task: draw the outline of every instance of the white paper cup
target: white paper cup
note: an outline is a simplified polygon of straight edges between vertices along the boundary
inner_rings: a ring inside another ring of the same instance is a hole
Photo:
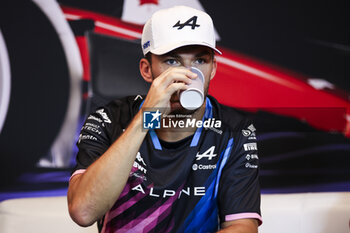
[[[192,66],[190,70],[198,75],[196,79],[192,79],[192,83],[188,85],[188,89],[180,93],[180,102],[183,107],[189,110],[194,110],[198,108],[203,104],[204,98],[204,76],[202,72],[197,68],[193,67]]]

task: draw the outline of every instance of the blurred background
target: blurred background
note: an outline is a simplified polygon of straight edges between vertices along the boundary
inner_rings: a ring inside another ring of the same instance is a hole
[[[224,53],[217,56],[218,71],[210,86],[209,92],[223,104],[235,107],[250,114],[255,120],[258,133],[262,193],[288,193],[350,191],[350,99],[350,70],[350,22],[349,7],[339,0],[326,3],[299,0],[278,2],[269,1],[129,0],[60,0],[6,1],[0,2],[0,161],[2,165],[0,184],[0,201],[18,197],[61,196],[66,195],[69,177],[75,162],[76,142],[86,114],[113,99],[128,95],[146,95],[149,86],[140,78],[137,63],[142,56],[140,41],[143,24],[154,11],[175,5],[188,5],[205,11],[212,16],[218,40],[218,47]]]

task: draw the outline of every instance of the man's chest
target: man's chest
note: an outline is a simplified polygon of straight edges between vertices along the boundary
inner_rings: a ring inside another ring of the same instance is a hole
[[[204,195],[208,184],[208,177],[216,175],[221,159],[221,155],[225,147],[226,142],[224,137],[220,138],[215,135],[207,135],[201,139],[196,146],[187,145],[171,150],[163,148],[159,149],[155,149],[152,140],[145,140],[141,146],[139,151],[133,164],[133,168],[128,179],[133,179],[137,178],[142,181],[133,191],[140,192],[148,190],[151,196],[160,197],[167,197],[170,195],[180,195],[200,196]]]

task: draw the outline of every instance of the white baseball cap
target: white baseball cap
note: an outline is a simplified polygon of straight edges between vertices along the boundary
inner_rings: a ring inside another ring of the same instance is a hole
[[[186,6],[176,6],[174,7],[160,10],[154,13],[144,26],[142,35],[141,44],[144,56],[149,52],[157,55],[161,55],[183,46],[192,45],[200,45],[210,47],[221,55],[221,52],[215,47],[216,43],[213,22],[210,16],[205,12]]]

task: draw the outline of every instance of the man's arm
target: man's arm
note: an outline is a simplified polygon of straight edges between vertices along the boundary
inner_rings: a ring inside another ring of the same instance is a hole
[[[142,115],[140,111],[134,118],[129,126],[125,131],[110,147],[101,157],[90,166],[87,169],[84,173],[73,176],[69,183],[68,196],[68,203],[70,215],[75,222],[82,226],[89,226],[102,217],[113,205],[122,191],[126,183],[138,150],[147,132],[142,130],[141,119]]]
[[[223,229],[218,232],[219,233],[257,233],[258,231],[258,223],[256,219],[239,219],[237,220],[225,222],[221,225]]]
[[[71,178],[67,195],[68,201],[69,212],[73,220],[78,224],[82,226],[89,226],[99,219],[111,208],[118,198],[126,183],[137,153],[147,132],[142,129],[142,110],[140,110],[125,131],[108,149],[103,155],[86,169],[84,173],[75,175]],[[171,95],[177,91],[186,89],[185,83],[188,83],[190,78],[196,78],[195,74],[184,68],[171,68],[164,72],[154,80],[151,86],[142,108],[155,108],[153,107],[164,108],[169,107],[169,102]]]
[[[256,129],[247,118],[239,122],[240,126],[233,132],[235,139],[235,144],[232,148],[230,155],[222,171],[218,193],[219,212],[222,223],[223,232],[257,232],[257,226],[263,222],[260,215],[260,192],[258,175],[259,167],[256,134]]]

